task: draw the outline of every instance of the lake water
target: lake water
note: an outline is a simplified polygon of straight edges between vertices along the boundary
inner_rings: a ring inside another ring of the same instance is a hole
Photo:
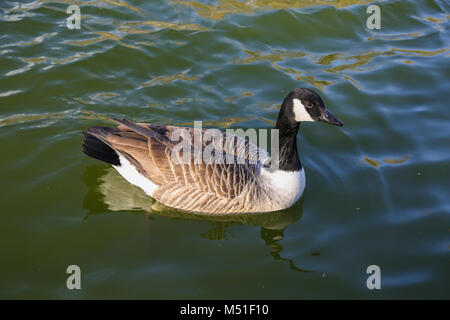
[[[381,10],[381,30],[366,27],[368,1],[274,1],[268,0],[166,1],[96,0],[92,1],[1,1],[0,9],[0,123],[1,151],[0,298],[62,299],[91,298],[207,299],[230,298],[268,299],[331,298],[450,298],[449,76],[449,2],[433,0],[377,2]],[[81,151],[82,131],[93,125],[112,125],[107,117],[124,117],[137,121],[167,124],[190,125],[202,119],[204,126],[223,128],[273,128],[281,101],[295,87],[308,87],[320,92],[330,111],[345,123],[343,128],[311,123],[303,124],[297,139],[307,181],[304,197],[294,206],[282,212],[254,216],[208,217],[175,212],[153,203],[140,190],[128,184],[110,166],[85,156]],[[66,267],[78,264],[82,273],[82,290],[66,289]],[[81,30],[66,28],[68,5],[77,3],[81,11]],[[379,265],[381,272],[381,290],[369,290],[366,285],[369,265]]]

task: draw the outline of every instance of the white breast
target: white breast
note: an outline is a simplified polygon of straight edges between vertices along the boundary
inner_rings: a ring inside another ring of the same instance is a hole
[[[139,187],[147,194],[151,196],[157,186],[149,180],[144,176],[139,173],[136,169],[126,158],[119,154],[120,166],[113,166],[128,182]]]
[[[273,197],[277,199],[288,207],[292,205],[299,199],[303,192],[306,184],[305,178],[305,174],[303,168],[298,171],[288,171],[278,170],[272,171],[268,169],[262,168],[261,173],[261,177],[268,187],[273,190],[274,194]]]

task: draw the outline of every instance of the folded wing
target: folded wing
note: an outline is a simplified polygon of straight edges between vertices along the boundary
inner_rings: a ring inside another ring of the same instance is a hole
[[[259,189],[254,187],[262,164],[268,157],[267,152],[258,148],[246,139],[234,135],[217,132],[214,136],[204,140],[206,130],[179,127],[136,123],[126,120],[112,119],[121,125],[115,128],[107,127],[91,127],[85,132],[85,136],[93,136],[101,141],[124,157],[135,167],[138,172],[157,186],[151,197],[168,206],[182,210],[209,213],[220,213],[243,212],[250,209],[243,204],[257,195]],[[216,160],[222,156],[222,164]],[[200,157],[206,153],[208,157]],[[263,161],[258,160],[258,155]]]

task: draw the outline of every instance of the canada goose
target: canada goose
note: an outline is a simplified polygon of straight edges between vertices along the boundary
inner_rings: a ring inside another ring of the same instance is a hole
[[[246,139],[233,135],[221,133],[222,140],[214,145],[216,154],[222,154],[233,161],[219,162],[199,161],[195,153],[189,156],[187,161],[181,161],[184,152],[177,150],[180,141],[193,148],[198,147],[203,151],[212,146],[202,139],[196,146],[196,135],[205,135],[205,130],[198,132],[193,128],[136,123],[123,119],[111,119],[120,125],[116,127],[91,127],[84,132],[83,152],[89,156],[110,163],[129,182],[141,188],[144,192],[165,205],[180,210],[199,213],[223,214],[278,211],[292,206],[301,196],[305,187],[305,174],[298,156],[296,140],[300,122],[311,121],[315,122],[320,121],[338,126],[344,125],[327,110],[320,96],[314,91],[304,88],[297,88],[289,93],[282,103],[275,128],[279,136],[279,159],[275,168],[269,154]],[[180,130],[188,135],[179,140]]]

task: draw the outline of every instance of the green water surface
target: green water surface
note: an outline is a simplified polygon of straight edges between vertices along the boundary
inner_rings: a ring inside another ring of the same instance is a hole
[[[450,98],[449,3],[443,0],[375,2],[381,9],[381,30],[369,30],[366,24],[369,2],[352,0],[319,1],[223,0],[187,1],[134,0],[40,1],[0,1],[0,130],[1,146],[0,299],[56,299],[101,298],[190,299],[415,298],[450,298],[449,103]],[[273,128],[284,95],[295,87],[308,87],[320,92],[329,110],[345,123],[343,128],[311,123],[302,124],[297,140],[307,179],[305,194],[295,206],[282,212],[244,217],[206,217],[170,211],[154,203],[137,188],[128,184],[109,165],[85,156],[81,151],[82,131],[93,125],[112,125],[107,117],[124,117],[137,121],[167,124],[190,125],[201,119],[205,126],[224,128]],[[82,270],[82,290],[66,289],[66,267],[77,264]],[[378,265],[381,270],[381,290],[369,290],[366,285],[368,265]],[[81,11],[81,30],[66,28],[68,5],[77,4]]]

